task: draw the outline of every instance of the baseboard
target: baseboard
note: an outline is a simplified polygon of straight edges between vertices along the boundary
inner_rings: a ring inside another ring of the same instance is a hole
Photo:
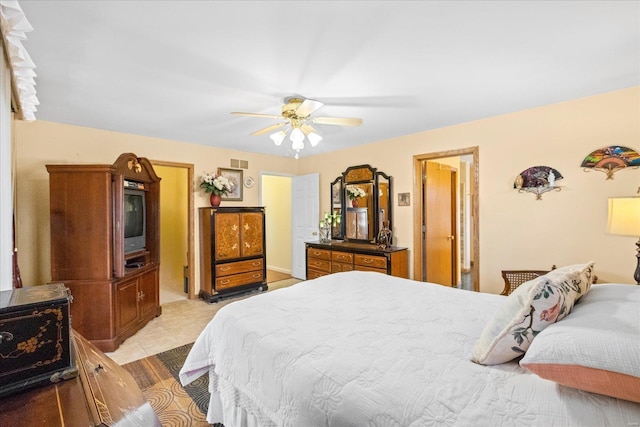
[[[286,274],[291,274],[291,271],[292,270],[283,268],[272,266],[267,265],[267,270],[270,270]]]

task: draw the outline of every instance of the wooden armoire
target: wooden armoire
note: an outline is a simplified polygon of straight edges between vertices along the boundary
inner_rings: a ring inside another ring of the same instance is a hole
[[[133,335],[154,317],[161,314],[159,299],[160,230],[159,213],[160,181],[148,160],[127,152],[119,156],[113,165],[92,164],[76,165],[72,164],[46,165],[50,178],[51,266],[52,282],[62,282],[70,289],[73,300],[71,307],[72,327],[99,349],[106,352],[114,351],[127,338]],[[125,188],[134,188],[144,193],[144,216],[145,238],[144,247],[133,251],[125,251]]]
[[[219,207],[217,208],[199,208],[200,228],[200,252],[201,276],[200,297],[209,302],[217,302],[221,297],[256,289],[261,290],[268,289],[266,279],[265,222],[265,207]]]

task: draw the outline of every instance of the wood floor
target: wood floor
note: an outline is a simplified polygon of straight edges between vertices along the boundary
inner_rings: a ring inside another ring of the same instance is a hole
[[[282,280],[288,279],[292,277],[290,274],[278,272],[273,270],[268,269],[267,272],[267,283],[270,283]]]

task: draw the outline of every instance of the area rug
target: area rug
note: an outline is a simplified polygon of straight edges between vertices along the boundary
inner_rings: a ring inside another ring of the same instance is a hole
[[[181,427],[189,427],[210,426],[205,419],[209,401],[208,382],[208,375],[204,375],[184,388],[179,381],[179,372],[193,344],[191,343],[142,359],[123,365],[126,370],[132,375],[158,416],[162,426]],[[221,424],[214,424],[215,427],[225,427]]]

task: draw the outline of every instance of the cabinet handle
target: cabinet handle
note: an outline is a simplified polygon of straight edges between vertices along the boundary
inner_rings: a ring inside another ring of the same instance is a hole
[[[260,266],[263,264],[260,262],[256,262],[252,263],[252,266]]]
[[[230,282],[230,280],[228,279],[224,280],[221,280],[220,283],[223,284],[229,284]]]
[[[365,258],[363,258],[363,262],[369,264],[373,263],[373,259]]]
[[[262,275],[258,273],[257,274],[253,274],[253,278],[260,278]]]
[[[137,293],[137,301],[139,302],[141,299],[141,295],[139,291]]]
[[[222,266],[224,267],[220,267],[220,270],[224,272],[231,270],[231,267]]]
[[[341,255],[337,256],[338,261],[339,260],[343,260],[346,259],[346,256]]]
[[[4,331],[5,332],[0,332],[0,344],[6,341],[8,342],[13,340],[14,337],[12,333]]]
[[[322,253],[319,253],[321,252],[315,251],[314,250],[313,255],[318,256]]]
[[[145,298],[145,294],[142,290],[140,293],[140,296],[141,300]]]

